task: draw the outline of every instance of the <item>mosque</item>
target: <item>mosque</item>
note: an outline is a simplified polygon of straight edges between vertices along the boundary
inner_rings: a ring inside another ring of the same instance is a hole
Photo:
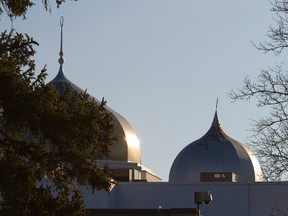
[[[151,170],[141,164],[140,143],[134,130],[127,120],[117,112],[108,107],[106,109],[113,114],[115,133],[120,139],[112,145],[110,154],[106,157],[99,158],[98,163],[100,167],[107,163],[112,171],[112,178],[117,181],[109,193],[102,191],[92,193],[83,187],[83,191],[87,208],[91,209],[91,215],[188,215],[196,215],[199,207],[203,216],[277,216],[288,214],[288,182],[270,182],[264,181],[260,164],[254,154],[244,145],[230,137],[223,129],[220,123],[216,109],[211,125],[203,136],[187,145],[176,157],[171,167],[168,182],[164,182]],[[61,94],[69,84],[76,92],[83,92],[83,90],[71,82],[63,73],[62,26],[61,24],[61,33],[60,68],[57,75],[51,82]],[[211,195],[207,205],[203,202],[196,203],[196,193],[207,193]]]

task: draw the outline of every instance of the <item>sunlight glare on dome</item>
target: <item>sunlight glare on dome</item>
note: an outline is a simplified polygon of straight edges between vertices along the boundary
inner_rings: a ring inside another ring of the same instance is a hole
[[[126,138],[125,138],[128,144],[133,146],[137,146],[136,147],[140,145],[140,142],[137,136],[133,133],[127,133],[126,136]]]

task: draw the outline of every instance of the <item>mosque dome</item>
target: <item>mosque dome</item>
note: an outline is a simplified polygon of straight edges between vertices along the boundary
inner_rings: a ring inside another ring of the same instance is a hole
[[[140,143],[138,139],[137,135],[134,130],[125,118],[121,116],[121,115],[110,108],[106,106],[106,108],[113,116],[113,121],[115,136],[119,139],[113,143],[113,144],[110,148],[110,152],[108,156],[103,157],[98,159],[112,160],[127,162],[141,163]],[[56,89],[59,93],[64,93],[65,89],[69,86],[71,86],[71,88],[79,93],[84,93],[84,91],[76,85],[67,79],[63,72],[61,65],[58,73],[56,77],[50,82]],[[95,102],[100,104],[100,101],[96,99],[89,95],[89,99],[90,101],[94,100]]]
[[[169,177],[169,182],[182,182],[197,183],[205,181],[227,181],[243,183],[259,181],[263,181],[263,174],[259,163],[254,154],[244,145],[228,136],[221,127],[218,118],[217,112],[216,110],[211,127],[204,136],[188,145],[178,154],[171,167]]]
[[[107,111],[113,114],[114,135],[117,137],[117,141],[114,142],[110,148],[110,152],[108,156],[101,156],[100,160],[114,161],[125,162],[129,162],[139,164],[141,164],[141,160],[140,143],[136,133],[127,120],[118,113],[113,110],[107,106],[106,107]],[[84,93],[84,91],[76,85],[70,81],[68,79],[64,74],[63,69],[63,65],[64,63],[62,46],[63,42],[62,43],[62,38],[63,32],[62,34],[63,19],[61,19],[61,37],[60,56],[59,61],[60,67],[58,73],[54,79],[50,82],[56,89],[60,93],[64,93],[67,87],[70,86],[71,88],[79,93]],[[100,101],[89,95],[89,100],[100,104]]]

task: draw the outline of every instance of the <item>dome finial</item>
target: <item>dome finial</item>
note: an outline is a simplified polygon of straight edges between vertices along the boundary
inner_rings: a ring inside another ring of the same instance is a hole
[[[212,125],[216,125],[216,126],[220,125],[217,112],[218,107],[218,103],[219,101],[217,96],[216,103],[216,108],[213,121],[212,124]]]
[[[62,66],[63,63],[64,65],[63,50],[63,32],[64,18],[62,15],[60,19],[61,34],[60,47],[60,51],[59,53],[60,57],[58,61],[61,66]]]

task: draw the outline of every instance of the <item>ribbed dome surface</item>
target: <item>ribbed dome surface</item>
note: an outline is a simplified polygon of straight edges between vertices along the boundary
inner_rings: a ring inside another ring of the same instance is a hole
[[[261,181],[263,180],[263,176],[259,162],[250,150],[239,142],[231,138],[224,132],[219,123],[217,112],[216,110],[212,125],[206,134],[201,138],[193,142],[184,148],[178,155],[174,161],[170,170],[169,178],[169,182],[200,182],[200,174],[207,172],[216,173],[214,172],[225,173],[223,172],[235,173],[238,177],[238,182],[250,182]]]

